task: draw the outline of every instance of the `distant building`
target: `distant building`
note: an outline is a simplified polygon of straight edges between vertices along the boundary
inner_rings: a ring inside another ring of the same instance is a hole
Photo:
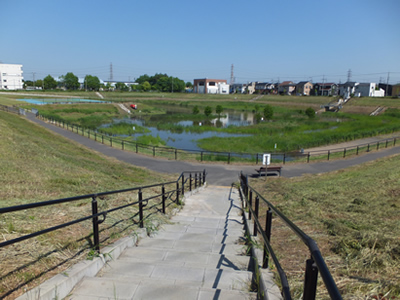
[[[393,86],[389,84],[383,83],[379,83],[379,88],[383,89],[385,92],[385,96],[392,96],[393,94],[392,89],[393,91]]]
[[[392,96],[395,96],[400,97],[400,84],[395,84],[397,85],[393,85],[392,88]]]
[[[296,84],[296,93],[300,95],[305,95],[309,96],[312,90],[313,86],[313,84],[311,82],[307,81],[302,81]]]
[[[326,96],[337,96],[339,91],[338,85],[336,83],[324,82],[322,83],[315,83],[313,89],[313,93],[311,93],[315,95]]]
[[[272,83],[264,82],[257,82],[255,86],[255,90],[260,94],[269,94],[274,93],[274,92],[276,89],[276,85]]]
[[[351,82],[347,82],[341,85],[340,84],[339,91],[340,95],[344,97],[345,99],[351,97],[384,97],[386,92],[375,83],[367,83]]]
[[[230,84],[230,93],[237,93],[241,94],[246,93],[246,89],[247,85],[246,84],[236,83],[232,83],[234,84]]]
[[[196,79],[194,80],[193,89],[194,94],[195,93],[208,94],[229,94],[229,84],[227,84],[227,80],[215,79],[210,79],[204,78],[206,79]]]
[[[281,94],[285,94],[290,95],[295,91],[296,85],[291,81],[284,81],[278,85],[278,93]]]
[[[0,63],[0,89],[7,90],[14,90],[23,89],[23,72],[22,65],[20,64],[4,64]]]

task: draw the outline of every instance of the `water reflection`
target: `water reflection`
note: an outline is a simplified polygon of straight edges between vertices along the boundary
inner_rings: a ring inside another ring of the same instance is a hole
[[[172,132],[169,130],[161,130],[156,128],[154,124],[157,122],[162,122],[167,118],[166,122],[185,127],[196,126],[214,126],[218,128],[224,128],[230,126],[246,126],[254,124],[255,122],[253,113],[248,113],[226,112],[219,118],[204,121],[182,120],[174,122],[170,117],[173,112],[168,112],[168,118],[164,115],[151,116],[147,121],[145,117],[133,117],[129,119],[115,120],[113,123],[122,122],[134,124],[145,127],[151,132],[147,133],[136,133],[132,136],[137,137],[143,135],[149,135],[160,138],[165,141],[167,146],[173,147],[185,150],[205,150],[197,146],[197,141],[204,138],[215,137],[243,137],[249,135],[243,134],[236,134],[211,131],[206,131],[199,133],[191,132],[183,130],[179,132]],[[109,126],[109,124],[103,126]]]

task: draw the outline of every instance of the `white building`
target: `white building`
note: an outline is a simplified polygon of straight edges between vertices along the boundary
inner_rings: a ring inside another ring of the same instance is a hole
[[[14,90],[23,89],[23,74],[22,65],[18,64],[4,64],[0,63],[0,89],[9,90]]]
[[[386,92],[375,83],[359,83],[355,88],[355,93],[354,93],[356,97],[384,97]]]
[[[206,79],[196,79],[194,80],[193,89],[194,93],[211,94],[229,94],[229,85],[226,80],[214,79],[210,79],[204,78]]]

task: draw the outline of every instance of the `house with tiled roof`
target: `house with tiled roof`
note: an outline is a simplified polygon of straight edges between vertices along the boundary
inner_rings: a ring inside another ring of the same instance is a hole
[[[281,94],[285,94],[290,95],[294,92],[296,88],[296,84],[295,84],[291,81],[284,81],[278,85],[278,93]]]

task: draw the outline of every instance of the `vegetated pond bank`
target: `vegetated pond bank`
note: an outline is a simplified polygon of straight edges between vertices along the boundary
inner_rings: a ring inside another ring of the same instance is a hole
[[[103,131],[108,134],[134,138],[138,142],[154,145],[167,145],[178,148],[194,150],[201,149],[209,151],[247,153],[286,152],[362,138],[400,130],[400,112],[396,109],[387,109],[384,114],[373,117],[367,115],[324,112],[311,117],[305,114],[305,109],[273,106],[273,116],[268,120],[262,120],[265,105],[247,102],[225,103],[229,109],[224,107],[219,117],[215,113],[218,101],[211,106],[210,102],[206,102],[199,105],[191,103],[166,101],[161,104],[156,101],[143,102],[131,102],[138,103],[138,109],[125,114],[114,104],[45,105],[39,108],[40,112],[51,118],[94,130]],[[211,116],[206,117],[204,110],[209,105],[212,111]],[[198,107],[198,112],[194,113],[194,107]]]

